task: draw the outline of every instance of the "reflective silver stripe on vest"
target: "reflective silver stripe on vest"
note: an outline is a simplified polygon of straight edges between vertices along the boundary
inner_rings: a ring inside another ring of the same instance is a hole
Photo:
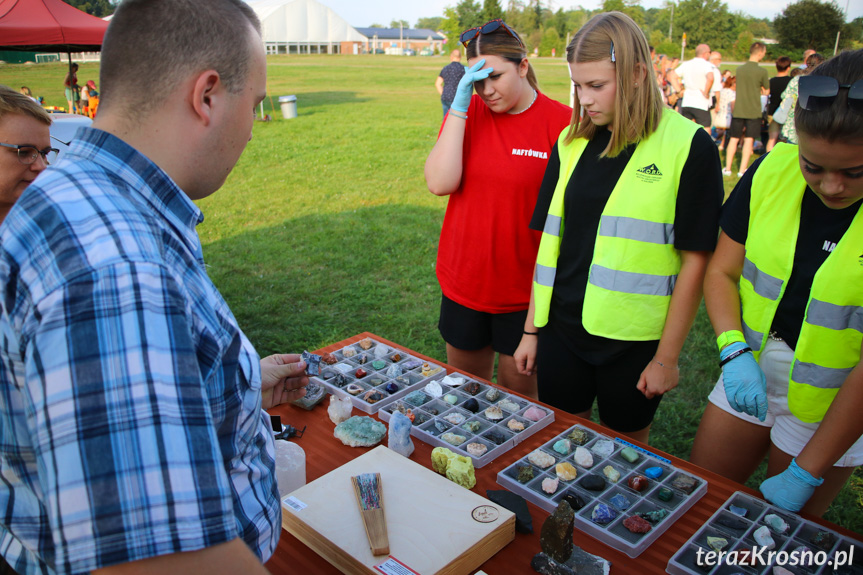
[[[548,214],[545,222],[543,232],[556,237],[560,237],[560,232],[562,220],[561,216],[557,216],[550,214]]]
[[[553,288],[556,272],[556,268],[536,264],[534,281],[540,285]]]
[[[791,379],[798,383],[806,384],[823,389],[837,389],[841,387],[853,368],[829,368],[806,362],[796,361],[793,368]]]
[[[812,325],[823,327],[835,330],[853,329],[859,332],[863,333],[863,308],[856,306],[841,306],[818,300],[812,299],[807,309],[806,322]]]
[[[665,224],[625,217],[618,217],[602,215],[601,220],[599,234],[601,236],[622,238],[657,244],[674,244],[674,224]]]
[[[781,279],[772,276],[758,269],[756,265],[745,257],[742,276],[752,283],[755,292],[763,297],[775,301],[780,295],[783,283]]]
[[[628,293],[661,296],[671,296],[677,275],[666,276],[636,273],[632,272],[618,271],[594,264],[591,268],[589,282],[594,285],[607,290]]]
[[[746,322],[741,319],[742,329],[746,343],[752,350],[758,350],[762,347],[762,342],[764,338],[764,333],[756,331],[746,324]]]

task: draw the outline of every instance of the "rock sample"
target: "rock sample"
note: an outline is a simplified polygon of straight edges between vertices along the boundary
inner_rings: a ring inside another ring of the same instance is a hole
[[[534,465],[543,469],[545,469],[555,464],[555,458],[549,454],[539,449],[536,449],[528,455],[528,460]]]
[[[337,425],[334,431],[334,436],[344,444],[353,447],[369,447],[378,444],[383,438],[387,430],[384,424],[369,417],[365,416],[353,416]]]
[[[649,532],[652,528],[651,524],[644,519],[636,515],[625,518],[623,522],[624,527],[628,529],[631,533],[642,534]]]
[[[610,522],[616,518],[618,514],[614,509],[603,503],[598,503],[593,509],[591,513],[591,520],[596,523],[604,525]]]
[[[752,533],[752,536],[758,545],[766,548],[770,550],[775,548],[776,544],[770,533],[770,528],[766,526],[761,526]]]
[[[535,406],[531,406],[524,412],[523,417],[535,422],[539,421],[545,417],[546,417],[547,413],[541,409]]]
[[[589,468],[593,466],[594,462],[593,457],[590,451],[584,447],[578,446],[575,451],[573,458],[576,464],[580,466],[585,468]]]
[[[302,361],[306,362],[306,374],[309,375],[316,376],[320,374],[320,365],[322,356],[308,352],[307,350],[304,350],[301,355]]]
[[[487,450],[487,446],[481,443],[477,442],[474,442],[467,444],[465,450],[471,455],[475,457],[480,457],[485,454]]]
[[[577,475],[577,471],[574,466],[567,462],[560,462],[555,467],[555,472],[558,478],[564,481],[570,481],[575,479]]]
[[[410,457],[415,448],[410,436],[410,432],[412,425],[412,421],[406,415],[396,411],[392,416],[389,423],[388,442],[388,447],[392,450],[406,457]]]
[[[431,456],[433,469],[437,472],[465,488],[470,489],[476,485],[475,472],[472,460],[468,457],[458,455],[446,448],[436,447],[432,452]]]
[[[781,517],[775,514],[769,514],[764,517],[764,521],[771,529],[774,532],[781,535],[786,533],[789,529],[788,523],[784,521]]]
[[[614,451],[614,442],[609,440],[600,439],[596,443],[592,445],[591,449],[599,456],[602,458],[610,456]]]
[[[619,472],[614,467],[610,465],[606,465],[603,469],[603,473],[607,479],[613,483],[617,483],[621,476]]]
[[[573,548],[573,534],[574,512],[567,502],[561,501],[555,510],[546,520],[541,528],[540,543],[543,552],[557,562],[564,563],[571,557]]]
[[[587,553],[572,544],[574,512],[567,500],[562,500],[552,515],[543,524],[540,540],[542,551],[533,557],[531,561],[531,567],[536,571],[544,575],[609,575],[611,564],[603,558]]]
[[[541,487],[544,492],[548,494],[554,494],[557,490],[559,486],[559,479],[555,478],[545,478],[542,482]]]
[[[330,403],[327,410],[329,417],[333,423],[337,425],[351,417],[352,407],[352,403],[350,397],[339,397],[335,395],[330,395]]]

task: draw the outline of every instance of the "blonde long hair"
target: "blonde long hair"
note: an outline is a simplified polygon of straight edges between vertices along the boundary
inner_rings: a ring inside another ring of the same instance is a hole
[[[595,16],[578,31],[567,48],[567,62],[571,64],[610,60],[612,45],[615,53],[616,82],[615,111],[611,127],[611,140],[601,156],[615,157],[627,146],[645,139],[656,130],[663,113],[663,106],[652,64],[648,43],[642,31],[630,17],[620,12],[607,12]],[[592,139],[600,128],[593,123],[588,116],[580,117],[580,102],[576,92],[570,127],[565,139],[566,145],[576,138]],[[645,70],[638,87],[634,86],[635,71],[639,68]]]

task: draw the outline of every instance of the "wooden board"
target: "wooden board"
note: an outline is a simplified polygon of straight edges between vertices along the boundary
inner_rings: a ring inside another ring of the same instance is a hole
[[[390,555],[414,571],[423,575],[468,575],[514,539],[515,518],[513,513],[454,483],[442,476],[382,446],[379,446],[288,495],[306,507],[297,509],[283,500],[282,526],[345,574],[381,575],[375,568],[389,557],[372,555],[355,498],[351,477],[364,473],[381,473],[390,548]],[[474,519],[474,514],[487,523]]]

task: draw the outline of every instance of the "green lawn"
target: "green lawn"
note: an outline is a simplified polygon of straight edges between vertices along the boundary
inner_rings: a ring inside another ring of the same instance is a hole
[[[423,163],[437,136],[442,114],[433,81],[447,60],[441,57],[339,56],[269,57],[269,95],[264,110],[277,119],[255,125],[254,137],[223,189],[200,203],[207,219],[199,228],[210,273],[261,354],[314,349],[367,330],[444,361],[444,346],[436,328],[440,293],[434,272],[437,241],[446,201],[429,194],[423,180]],[[680,387],[662,401],[650,441],[658,448],[687,459],[708,393],[719,374],[713,332],[702,309],[682,355]],[[49,105],[63,106],[62,81],[67,68],[56,63],[33,66],[0,66],[0,81],[16,88],[26,84]],[[863,533],[863,473],[857,471],[825,518]],[[569,72],[561,60],[539,59],[535,64],[542,90],[552,97],[568,103]],[[278,95],[297,95],[299,117],[285,122],[278,111]],[[81,64],[80,82],[98,78],[98,64]],[[757,489],[764,468],[749,484]]]

